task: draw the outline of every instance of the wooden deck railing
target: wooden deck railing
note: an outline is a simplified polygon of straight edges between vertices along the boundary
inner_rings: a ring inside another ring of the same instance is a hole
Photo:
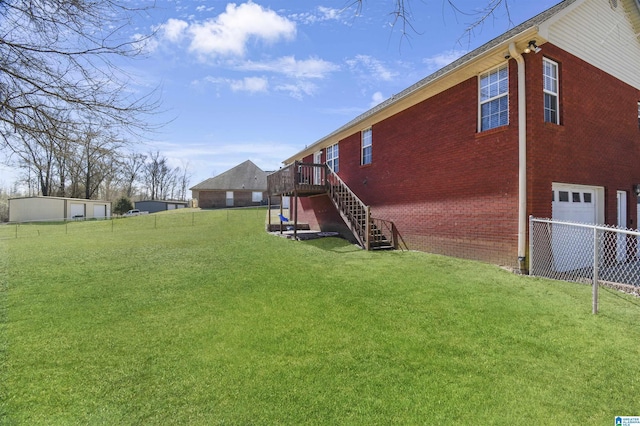
[[[295,162],[267,176],[268,191],[270,195],[290,195],[296,192],[302,196],[322,193],[327,191],[327,168],[326,164],[322,164]]]

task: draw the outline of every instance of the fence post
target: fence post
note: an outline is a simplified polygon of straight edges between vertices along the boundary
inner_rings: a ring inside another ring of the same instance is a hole
[[[598,314],[598,280],[599,282],[598,257],[599,250],[598,243],[598,232],[597,228],[594,228],[594,248],[593,271],[593,287],[592,291],[593,295],[592,308],[592,314]]]
[[[534,247],[534,243],[533,241],[534,237],[533,220],[533,215],[530,215],[529,218],[529,260],[528,258],[529,264],[529,275],[533,276],[535,275],[534,270],[534,265],[533,258],[534,250],[533,252]]]

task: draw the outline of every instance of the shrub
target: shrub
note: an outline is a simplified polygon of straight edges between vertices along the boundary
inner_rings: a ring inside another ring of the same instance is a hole
[[[118,214],[123,214],[132,209],[133,209],[133,205],[130,199],[126,197],[123,196],[117,200],[114,206],[113,213]]]

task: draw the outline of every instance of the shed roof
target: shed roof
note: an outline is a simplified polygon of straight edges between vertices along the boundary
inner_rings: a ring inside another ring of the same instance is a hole
[[[262,170],[251,161],[248,160],[217,176],[208,179],[190,188],[190,190],[242,190],[263,191],[267,191],[267,173]]]

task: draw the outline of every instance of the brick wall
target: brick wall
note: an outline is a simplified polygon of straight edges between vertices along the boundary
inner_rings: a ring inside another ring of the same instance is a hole
[[[227,207],[226,198],[226,191],[214,191],[200,190],[197,195],[198,201],[198,206],[201,208],[223,208]],[[261,202],[252,202],[252,191],[234,191],[234,200],[233,207],[244,207],[257,206],[261,205]],[[263,200],[266,200],[266,193],[263,193]]]
[[[529,113],[528,136],[528,209],[531,214],[541,217],[551,217],[551,186],[553,182],[600,186],[605,187],[605,223],[617,224],[616,190],[623,190],[628,192],[628,226],[637,228],[636,196],[633,192],[633,184],[640,183],[640,131],[638,127],[637,106],[640,99],[640,91],[583,61],[548,43],[538,55],[527,55],[527,109]],[[542,60],[544,56],[559,63],[560,79],[560,109],[561,125],[543,123]]]
[[[372,126],[373,163],[365,166],[360,166],[360,132],[356,133],[340,141],[340,176],[361,199],[372,208],[372,216],[393,221],[411,249],[420,250],[517,267],[518,192],[518,167],[517,64],[512,59],[509,63],[510,122],[508,126],[477,133],[478,95],[478,79],[473,78]],[[528,214],[551,218],[551,183],[556,182],[604,186],[606,199],[606,223],[616,223],[616,190],[628,190],[630,226],[637,226],[636,202],[631,185],[640,182],[640,132],[638,128],[637,109],[640,92],[547,42],[541,53],[525,55],[527,74]],[[542,60],[544,55],[560,64],[560,103],[561,125],[543,123]],[[319,228],[335,220],[335,216],[312,213],[314,201],[302,200],[299,214]],[[303,160],[313,162],[311,155]]]

